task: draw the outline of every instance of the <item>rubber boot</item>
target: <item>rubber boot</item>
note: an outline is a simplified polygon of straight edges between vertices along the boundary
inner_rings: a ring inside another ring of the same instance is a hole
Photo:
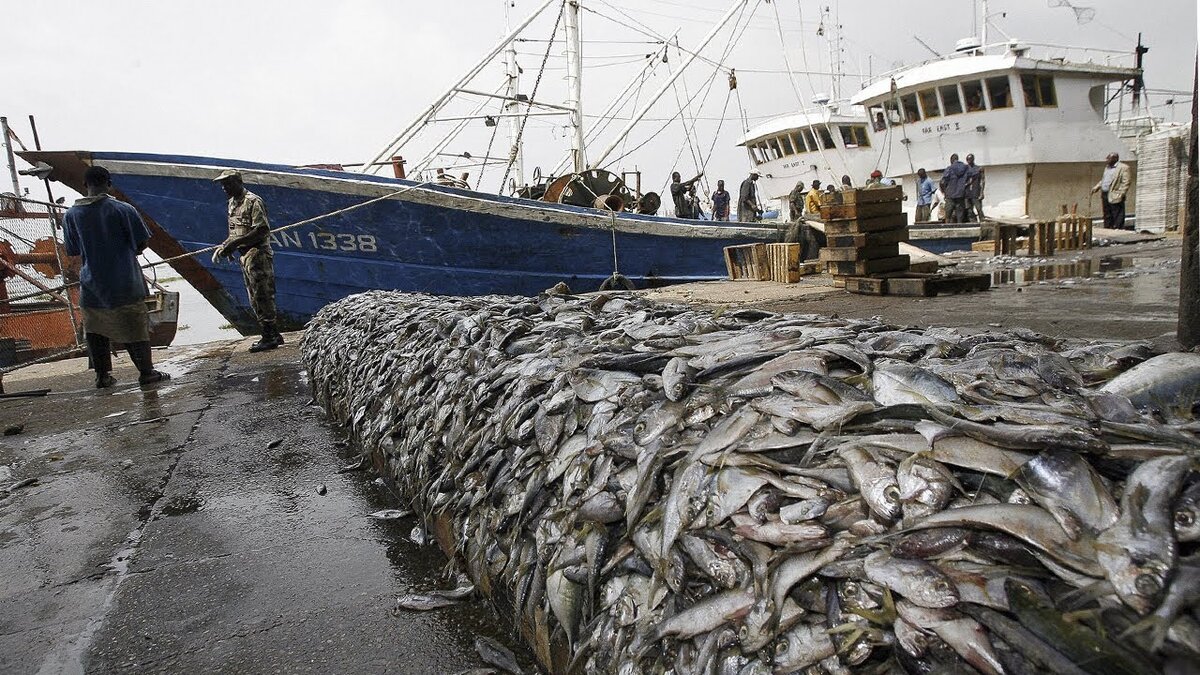
[[[90,365],[95,372],[95,386],[99,389],[112,387],[117,381],[111,375],[112,366],[111,343],[106,336],[86,332]]]
[[[283,337],[281,333],[276,329],[273,323],[270,326],[272,333],[272,342],[277,346],[282,346],[285,342]]]
[[[261,322],[262,333],[259,341],[252,345],[249,349],[249,353],[256,353],[275,349],[282,344],[282,337],[280,336],[277,342],[275,336],[278,335],[274,328],[273,322]]]

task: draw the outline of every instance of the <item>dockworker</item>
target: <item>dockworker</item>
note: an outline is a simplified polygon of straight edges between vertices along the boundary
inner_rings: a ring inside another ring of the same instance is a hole
[[[675,214],[677,218],[694,218],[698,216],[694,213],[688,198],[688,190],[703,176],[703,172],[688,181],[681,181],[680,173],[676,171],[672,173],[672,181],[670,185],[670,191],[675,209]]]
[[[212,259],[231,258],[235,252],[240,253],[240,264],[251,307],[261,327],[261,339],[249,348],[250,353],[274,349],[285,343],[276,326],[275,283],[272,251],[270,245],[270,228],[263,200],[245,188],[240,172],[230,169],[222,172],[216,179],[228,197],[228,237],[215,252]]]
[[[840,191],[846,191],[853,190],[854,188],[851,179],[849,175],[843,175],[841,178],[841,184]]]
[[[759,172],[753,169],[747,178],[740,184],[738,208],[738,221],[743,222],[758,222],[763,211],[760,202],[756,183],[759,177]]]
[[[68,255],[81,257],[80,286],[80,301],[88,350],[97,388],[109,388],[117,382],[112,376],[112,342],[123,343],[139,373],[139,384],[146,385],[169,379],[170,375],[154,370],[150,342],[146,284],[136,258],[147,246],[151,235],[135,208],[108,195],[111,184],[110,172],[102,166],[91,166],[83,173],[87,196],[76,201],[64,217],[64,243]]]
[[[724,180],[718,180],[717,185],[717,189],[712,193],[711,198],[713,209],[713,221],[728,221],[730,213],[730,195],[725,189]]]
[[[950,163],[944,171],[940,183],[945,198],[947,213],[947,223],[963,223],[965,215],[965,201],[967,174],[967,165],[960,161],[957,154],[951,154]]]
[[[877,169],[872,171],[869,177],[865,183],[865,188],[869,188],[880,187],[882,184],[883,173]]]
[[[807,193],[805,199],[805,210],[812,219],[819,219],[819,211],[821,203],[820,197],[821,193],[821,184],[820,180],[812,180],[811,188]]]
[[[692,183],[689,187],[687,193],[687,198],[692,218],[699,220],[706,219],[702,206],[702,203],[698,194],[696,184]]]
[[[1131,182],[1131,172],[1127,164],[1119,163],[1119,155],[1115,152],[1109,154],[1106,159],[1106,164],[1101,180],[1092,188],[1092,193],[1099,191],[1102,197],[1104,227],[1112,229],[1126,229],[1125,201]]]
[[[789,194],[789,218],[791,222],[796,222],[802,219],[805,203],[805,196],[807,189],[803,181],[797,181],[793,189]]]
[[[985,178],[983,168],[975,164],[975,158],[973,154],[967,154],[965,160],[968,170],[965,197],[965,221],[982,223],[984,219],[982,204]]]
[[[925,169],[920,167],[917,172],[917,182],[916,187],[917,195],[915,217],[915,222],[929,222],[931,218],[931,212],[933,200],[937,191],[937,187],[933,180],[929,178]]]

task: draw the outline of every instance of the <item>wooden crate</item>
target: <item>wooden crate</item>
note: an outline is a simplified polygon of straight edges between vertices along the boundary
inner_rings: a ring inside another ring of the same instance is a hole
[[[773,281],[784,283],[794,283],[799,281],[800,275],[802,245],[797,243],[776,243],[766,245],[766,249],[770,278]]]
[[[882,276],[877,277],[847,277],[845,280],[845,288],[848,292],[863,295],[876,295],[880,296],[885,295],[887,278]]]
[[[877,203],[883,202],[902,201],[904,197],[902,187],[898,186],[890,186],[878,188],[858,188],[850,190],[844,190],[831,193],[826,192],[821,195],[821,205],[826,206]]]
[[[827,237],[853,235],[893,231],[906,229],[908,224],[906,214],[898,213],[875,217],[865,218],[856,218],[827,220],[825,224],[825,233]]]
[[[835,248],[831,247],[823,248],[820,252],[820,260],[830,262],[860,261],[896,257],[899,252],[899,244],[893,243],[866,247],[849,247]]]
[[[931,274],[910,274],[886,278],[886,293],[890,295],[916,297],[932,297],[937,295],[988,290],[991,285],[991,274],[951,274],[947,275]]]
[[[827,262],[828,268],[831,274],[843,276],[864,276],[879,273],[902,271],[907,270],[910,260],[909,255],[899,255],[893,257],[861,261]]]
[[[858,234],[851,234],[831,236],[827,233],[827,245],[832,248],[849,247],[867,247],[894,243],[907,242],[909,238],[909,230],[905,228],[896,229]]]
[[[893,202],[880,202],[856,204],[847,204],[824,206],[819,207],[822,220],[828,221],[832,220],[873,218],[890,215],[902,214],[902,202],[897,201]]]
[[[770,280],[770,270],[767,260],[766,245],[761,243],[724,247],[724,254],[728,277],[732,280]]]
[[[934,273],[938,272],[940,265],[937,260],[926,260],[928,261],[910,262],[909,269],[908,271],[915,273]]]

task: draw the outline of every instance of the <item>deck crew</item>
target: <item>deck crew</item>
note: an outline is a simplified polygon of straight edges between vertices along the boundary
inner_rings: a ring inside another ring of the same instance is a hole
[[[945,197],[947,212],[947,223],[957,224],[965,222],[965,202],[967,173],[968,169],[966,164],[960,161],[958,154],[951,154],[950,163],[944,171],[941,179],[940,186]]]
[[[80,301],[88,350],[97,388],[113,387],[111,346],[113,341],[123,343],[139,373],[139,384],[146,385],[169,379],[168,375],[154,369],[150,343],[146,284],[136,258],[147,246],[151,234],[134,207],[110,197],[111,177],[108,169],[92,165],[85,171],[84,180],[87,196],[76,201],[64,216],[64,243],[68,255],[81,257],[80,286]]]
[[[934,197],[937,191],[937,186],[928,176],[925,168],[919,168],[917,172],[918,181],[916,186],[917,194],[915,217],[915,222],[929,222],[931,218],[931,210]]]
[[[965,161],[968,168],[965,196],[965,221],[983,223],[984,215],[982,205],[985,177],[983,168],[976,165],[974,154],[966,154]]]
[[[852,181],[849,175],[843,175],[841,178],[841,182],[840,191],[846,191],[853,190],[854,188]]]
[[[740,184],[738,208],[738,221],[743,222],[758,222],[763,212],[756,184],[760,173],[756,170],[752,170],[747,178]]]
[[[1092,188],[1092,193],[1099,191],[1102,197],[1103,216],[1105,228],[1116,229],[1126,229],[1125,201],[1131,182],[1131,172],[1127,164],[1119,163],[1119,155],[1111,152],[1106,159],[1106,165],[1101,180]]]
[[[728,221],[730,214],[730,193],[726,191],[724,181],[719,179],[717,182],[717,189],[712,193],[711,198],[713,209],[713,221]]]
[[[260,340],[250,347],[249,352],[259,352],[274,349],[285,342],[276,328],[275,282],[273,266],[273,255],[270,245],[270,228],[263,200],[245,188],[240,172],[230,169],[222,172],[216,179],[228,197],[228,237],[213,254],[214,263],[221,258],[232,258],[234,251],[240,254],[240,263],[252,310],[261,326],[262,332]]]
[[[802,181],[797,181],[793,189],[789,194],[789,218],[792,222],[796,222],[802,219],[805,205],[805,196],[807,192],[807,188]]]
[[[812,180],[811,189],[806,193],[804,206],[807,214],[813,219],[820,220],[819,211],[821,203],[820,197],[821,193],[821,184],[820,180]]]
[[[682,181],[678,171],[672,173],[672,181],[670,185],[670,191],[674,205],[676,218],[695,219],[697,214],[689,197],[689,191],[704,173],[701,173],[687,181]]]

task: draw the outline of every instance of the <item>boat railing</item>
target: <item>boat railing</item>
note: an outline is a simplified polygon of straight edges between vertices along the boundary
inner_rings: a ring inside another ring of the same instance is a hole
[[[1094,65],[1117,68],[1135,68],[1135,55],[1133,50],[1122,50],[1064,45],[1046,42],[1002,41],[981,46],[977,48],[931,58],[915,63],[904,65],[864,79],[862,85],[863,90],[877,82],[889,80],[899,73],[930,64],[992,53],[1006,53],[1015,49],[1025,52],[1037,47],[1038,53],[1028,56],[1041,60]]]

